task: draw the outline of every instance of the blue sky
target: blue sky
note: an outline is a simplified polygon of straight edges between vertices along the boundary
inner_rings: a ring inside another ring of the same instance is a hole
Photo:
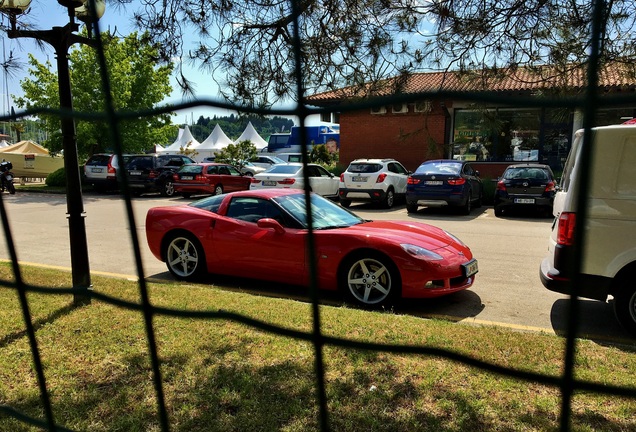
[[[26,76],[27,72],[26,62],[28,53],[32,53],[41,63],[48,59],[54,66],[55,62],[54,50],[46,43],[43,49],[37,46],[34,40],[24,38],[18,39],[13,39],[4,38],[2,55],[8,57],[11,50],[25,65],[24,73],[19,73],[14,77],[4,77],[2,83],[2,101],[0,108],[4,114],[8,113],[13,103],[10,95],[18,95],[22,94],[19,82]],[[68,16],[65,8],[54,0],[32,0],[29,13],[21,18],[28,21],[35,29],[45,30],[57,26],[63,26],[68,23]],[[107,5],[104,15],[100,21],[100,31],[109,29],[123,35],[128,34],[134,30],[130,22],[130,17],[135,6],[128,6],[125,10],[120,7],[110,9]],[[218,90],[212,82],[196,69],[190,68],[186,70],[189,78],[196,83],[197,98],[219,99]],[[228,115],[229,111],[221,110],[215,110],[208,107],[180,110],[173,119],[173,123],[195,123],[199,116],[212,117],[216,115]],[[165,101],[174,104],[183,102],[180,91],[175,81],[173,79],[173,94]],[[3,16],[3,22],[8,26],[8,19]],[[10,97],[7,103],[7,92]]]

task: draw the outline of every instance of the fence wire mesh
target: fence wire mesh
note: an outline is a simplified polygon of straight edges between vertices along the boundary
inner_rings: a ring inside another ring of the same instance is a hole
[[[150,300],[140,249],[140,245],[128,181],[125,177],[120,187],[130,230],[129,243],[133,250],[137,269],[140,303],[127,301],[95,291],[87,291],[92,299],[137,312],[143,316],[155,393],[158,422],[162,431],[169,431],[171,427],[168,414],[154,321],[160,316],[186,318],[201,320],[227,320],[269,333],[308,342],[313,345],[316,394],[318,402],[319,428],[324,431],[330,430],[328,402],[326,394],[324,347],[329,346],[388,353],[438,357],[479,370],[522,381],[542,384],[559,389],[561,395],[560,430],[565,431],[571,430],[572,400],[575,392],[588,392],[621,397],[636,398],[636,388],[598,383],[576,378],[577,329],[581,318],[578,299],[572,295],[569,303],[570,313],[561,375],[556,376],[500,366],[449,350],[421,345],[402,345],[360,342],[352,339],[332,337],[323,333],[315,265],[311,265],[311,309],[312,331],[305,332],[279,326],[236,313],[224,311],[195,311],[153,306]],[[0,412],[26,424],[53,431],[66,431],[63,414],[55,416],[27,295],[33,293],[61,296],[77,294],[77,287],[60,288],[40,287],[27,284],[22,277],[5,205],[0,196],[2,226],[11,259],[14,282],[1,282],[4,288],[14,290],[19,299],[39,390],[44,418],[38,418],[27,415],[8,405],[0,405]],[[596,110],[601,106],[636,101],[633,96],[607,97],[599,100],[596,90],[604,2],[597,0],[596,5],[587,79],[588,87],[584,97],[559,98],[559,100],[523,98],[511,99],[508,103],[526,107],[563,107],[584,109],[584,128],[590,130]],[[121,161],[123,155],[119,130],[122,119],[155,114],[161,111],[122,113],[116,110],[112,100],[103,47],[97,30],[96,37],[100,74],[107,103],[104,112],[97,115],[78,112],[54,111],[64,118],[99,120],[107,119],[111,126],[114,147]],[[295,109],[283,110],[251,110],[212,100],[201,100],[173,107],[173,109],[196,107],[236,109],[264,115],[270,114],[297,115],[303,125],[308,115],[321,113],[326,110],[307,107],[302,84],[300,37],[297,31],[294,35],[296,65],[296,85],[299,103]],[[395,102],[414,102],[421,99],[456,98],[482,104],[501,103],[499,96],[485,93],[436,92],[385,97],[372,103],[359,103],[343,106],[342,110],[354,111]],[[315,248],[312,230],[311,212],[308,207],[310,263],[315,263]],[[585,183],[580,192],[578,213],[585,219],[587,198]],[[584,146],[583,167],[585,172],[590,166],[590,146]],[[577,253],[575,274],[580,275],[581,249]],[[24,117],[49,110],[29,110],[18,115]],[[582,245],[584,233],[579,229],[577,241]],[[304,148],[303,164],[307,164],[307,149]],[[578,283],[578,275],[572,283]]]

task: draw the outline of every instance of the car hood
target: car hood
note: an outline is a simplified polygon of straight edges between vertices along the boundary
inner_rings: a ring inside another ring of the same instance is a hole
[[[365,234],[377,239],[380,238],[403,244],[412,244],[432,250],[443,248],[455,242],[443,229],[430,225],[422,223],[390,221],[370,221],[368,222],[346,228],[348,232],[356,231],[361,235]]]

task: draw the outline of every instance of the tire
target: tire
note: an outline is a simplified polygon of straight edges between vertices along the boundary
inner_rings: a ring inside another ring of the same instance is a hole
[[[182,197],[187,199],[191,197],[191,194],[189,193],[182,193]]]
[[[7,185],[7,188],[10,194],[12,195],[16,193],[16,190],[14,185],[13,182],[9,182]]]
[[[482,207],[483,203],[483,190],[481,190],[479,194],[479,196],[474,205],[475,208],[479,208]]]
[[[160,192],[162,196],[171,197],[175,195],[174,185],[172,180],[168,179],[166,179],[161,188]]]
[[[617,319],[624,329],[633,336],[636,336],[636,285],[627,278],[624,278],[618,282],[618,289],[614,294],[614,311]]]
[[[214,193],[213,195],[218,195],[223,194],[223,186],[220,184],[219,184],[215,186]]]
[[[205,254],[201,245],[194,237],[188,234],[181,234],[171,237],[165,244],[164,255],[168,269],[173,276],[180,280],[195,280],[202,276],[206,271],[206,265]]]
[[[495,206],[494,209],[494,213],[496,217],[501,217],[503,214],[503,209],[501,207]]]
[[[418,204],[416,203],[411,203],[407,202],[406,205],[407,214],[408,213],[416,213],[418,209]]]
[[[245,176],[252,177],[254,176],[254,173],[253,173],[249,171],[248,171],[244,173]]]
[[[340,278],[341,286],[347,296],[356,303],[363,306],[381,306],[386,305],[392,301],[401,292],[401,283],[399,273],[392,262],[389,259],[374,253],[369,252],[364,255],[360,255],[350,258],[344,263],[340,273]]]
[[[351,204],[351,200],[344,199],[340,199],[340,205],[345,208],[349,208]]]
[[[469,215],[472,209],[472,194],[473,193],[469,192],[467,200],[464,206],[461,207],[462,213],[465,215]]]
[[[384,199],[382,203],[383,207],[388,209],[392,208],[395,202],[395,194],[393,189],[389,188],[386,193]]]

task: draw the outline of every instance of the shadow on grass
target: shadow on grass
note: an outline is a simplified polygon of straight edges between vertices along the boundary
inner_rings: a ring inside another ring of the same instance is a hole
[[[77,306],[72,303],[52,312],[44,318],[38,319],[33,322],[34,331],[36,332],[45,325],[51,324],[58,319],[69,314],[81,306]],[[27,333],[26,329],[5,335],[0,340],[0,349],[5,347],[16,341],[26,337]]]

